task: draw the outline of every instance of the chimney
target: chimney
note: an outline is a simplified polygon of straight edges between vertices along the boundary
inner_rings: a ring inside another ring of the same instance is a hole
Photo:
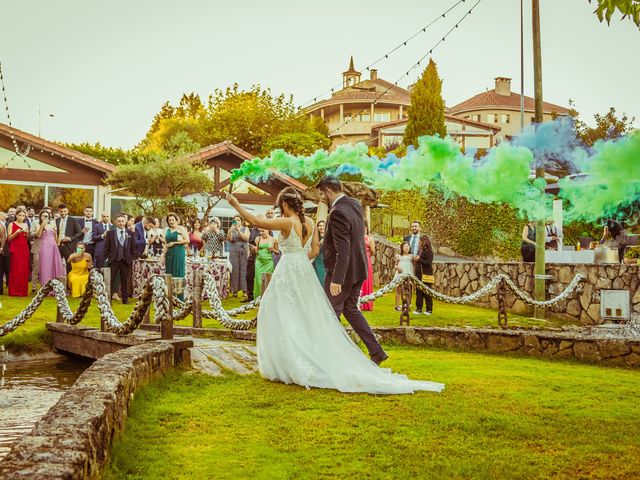
[[[495,80],[495,90],[496,94],[503,96],[511,96],[511,87],[510,89],[511,78],[505,77],[497,77],[493,80]]]
[[[377,80],[377,69],[370,69],[370,80]]]

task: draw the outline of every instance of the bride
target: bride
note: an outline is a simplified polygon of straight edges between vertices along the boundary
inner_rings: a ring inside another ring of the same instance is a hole
[[[236,198],[228,193],[227,198],[230,205],[255,227],[280,231],[279,244],[283,254],[260,303],[257,327],[257,352],[259,371],[264,378],[289,384],[294,383],[308,388],[312,387],[336,389],[342,392],[365,392],[375,394],[400,394],[423,390],[439,392],[444,388],[443,384],[426,381],[414,381],[401,374],[394,374],[388,369],[381,368],[365,356],[343,328],[316,277],[310,258],[314,257],[319,248],[319,235],[313,221],[304,215],[301,196],[291,187],[287,187],[278,195],[277,204],[282,214],[280,218],[267,219],[255,216],[242,207]]]

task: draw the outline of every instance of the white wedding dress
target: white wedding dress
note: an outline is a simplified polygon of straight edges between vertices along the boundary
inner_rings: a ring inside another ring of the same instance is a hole
[[[426,381],[414,381],[401,374],[394,374],[388,369],[381,368],[365,356],[349,336],[337,318],[331,305],[318,281],[311,263],[307,256],[311,238],[304,247],[293,227],[289,236],[285,239],[280,235],[278,241],[283,254],[261,301],[257,326],[257,350],[259,370],[264,378],[289,384],[294,383],[308,388],[312,387],[336,389],[342,392],[366,392],[374,394],[403,394],[421,390],[440,392],[444,388],[444,384]]]

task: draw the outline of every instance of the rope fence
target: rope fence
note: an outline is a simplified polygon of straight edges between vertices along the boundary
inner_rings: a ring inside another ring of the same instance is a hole
[[[234,330],[250,330],[257,326],[257,318],[242,320],[232,318],[259,308],[261,297],[237,308],[226,310],[219,296],[215,279],[209,272],[197,272],[191,296],[182,301],[173,295],[171,276],[154,275],[150,278],[130,315],[124,322],[120,322],[111,308],[109,293],[104,277],[99,269],[92,269],[86,289],[75,313],[71,310],[66,295],[66,287],[60,280],[54,279],[43,286],[25,309],[9,321],[0,326],[0,337],[10,333],[25,323],[37,310],[52,291],[57,304],[59,321],[74,325],[79,323],[86,315],[90,304],[95,300],[100,314],[102,331],[124,335],[129,334],[138,328],[145,319],[149,317],[152,303],[154,308],[154,322],[165,326],[170,325],[168,332],[172,332],[173,321],[181,320],[193,313],[195,327],[202,327],[202,318],[217,320],[223,327]],[[497,274],[485,285],[471,294],[455,297],[436,291],[412,274],[404,273],[371,294],[360,297],[359,303],[372,302],[400,287],[412,286],[435,299],[452,304],[470,304],[496,289],[499,299],[498,323],[502,328],[507,326],[504,292],[507,287],[525,304],[538,308],[545,308],[566,300],[587,279],[583,274],[577,274],[560,294],[550,300],[542,301],[535,300],[526,292],[520,289],[508,275]],[[409,323],[409,306],[404,296],[401,322]],[[200,307],[204,296],[208,297],[209,309],[205,310]],[[263,282],[263,288],[267,288],[269,276]]]

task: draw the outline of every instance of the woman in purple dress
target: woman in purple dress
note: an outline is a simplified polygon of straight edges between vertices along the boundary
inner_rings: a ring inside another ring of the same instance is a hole
[[[39,259],[39,274],[42,287],[50,280],[54,278],[66,277],[66,270],[61,257],[56,240],[57,239],[55,223],[47,211],[42,211],[39,216],[39,226],[36,235],[40,240]]]

